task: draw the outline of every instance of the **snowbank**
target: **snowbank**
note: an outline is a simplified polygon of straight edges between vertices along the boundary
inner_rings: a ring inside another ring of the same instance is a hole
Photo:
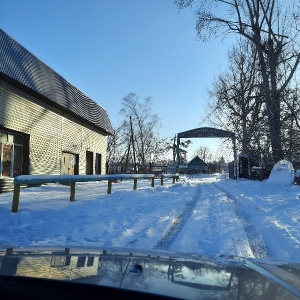
[[[294,181],[294,169],[292,163],[286,160],[282,160],[278,162],[274,165],[274,166],[267,181],[268,183],[284,185],[292,185]]]

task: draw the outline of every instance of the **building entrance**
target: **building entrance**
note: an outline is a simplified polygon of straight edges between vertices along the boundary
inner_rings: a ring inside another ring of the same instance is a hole
[[[61,169],[61,175],[78,175],[78,154],[75,154],[67,152],[62,152]]]
[[[22,135],[11,133],[7,131],[0,130],[0,177],[14,177],[18,176],[22,174],[23,152],[23,139]]]

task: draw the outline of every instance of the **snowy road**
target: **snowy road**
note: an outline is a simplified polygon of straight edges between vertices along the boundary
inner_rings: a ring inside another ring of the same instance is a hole
[[[107,196],[105,183],[78,184],[76,190],[76,201],[72,203],[68,202],[69,186],[51,185],[21,190],[20,209],[17,214],[11,213],[12,193],[0,194],[0,244],[10,245],[43,246],[47,245],[101,247],[119,247],[141,249],[156,249],[212,255],[235,255],[245,257],[259,257],[300,262],[300,187],[272,185],[267,183],[243,180],[230,180],[220,177],[181,177],[180,182],[173,185],[170,180],[163,187],[156,181],[155,188],[151,188],[149,180],[139,181],[137,191],[132,190],[132,181],[113,184],[113,193]]]
[[[166,250],[170,250],[171,247],[177,238],[177,237],[191,221],[194,210],[198,203],[199,199],[201,195],[201,189],[199,185],[196,189],[194,197],[190,200],[187,203],[184,207],[182,211],[172,222],[167,231],[154,247],[154,249]]]
[[[159,242],[155,248],[160,249],[186,252],[189,248],[191,252],[196,253],[202,248],[212,254],[219,254],[220,252],[229,253],[234,247],[236,255],[251,257],[267,257],[266,248],[262,237],[259,233],[254,224],[249,221],[238,208],[234,200],[216,184],[215,180],[199,184],[195,190],[195,195],[180,215],[177,222],[171,226],[166,235]],[[191,232],[197,232],[197,234],[190,235]],[[221,234],[222,238],[218,238]]]
[[[267,251],[267,249],[263,238],[261,234],[254,223],[251,221],[247,214],[238,203],[237,199],[229,193],[225,189],[220,187],[216,184],[215,186],[219,188],[220,190],[224,192],[224,194],[230,202],[234,207],[237,219],[237,221],[241,223],[246,234],[249,242],[253,257],[255,257],[264,258],[268,256]]]

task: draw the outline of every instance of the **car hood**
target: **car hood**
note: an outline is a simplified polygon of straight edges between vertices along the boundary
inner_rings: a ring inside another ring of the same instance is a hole
[[[233,256],[212,256],[187,254],[164,251],[123,249],[117,248],[91,248],[39,247],[0,247],[0,275],[4,276],[41,278],[112,287],[118,289],[124,289],[185,299],[296,299],[300,298],[300,264],[274,261],[263,259],[249,259]]]

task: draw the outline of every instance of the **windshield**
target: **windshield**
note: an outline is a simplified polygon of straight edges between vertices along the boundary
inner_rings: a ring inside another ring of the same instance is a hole
[[[48,263],[51,267],[67,265],[66,249],[77,248],[110,251],[123,249],[126,253],[169,252],[175,255],[194,255],[213,258],[215,264],[219,258],[246,260],[274,265],[298,264],[300,260],[300,174],[300,108],[298,80],[300,7],[297,2],[271,1],[272,5],[256,0],[250,6],[234,1],[166,1],[104,0],[43,2],[33,0],[8,2],[1,5],[0,18],[0,242],[3,256],[16,254],[10,249],[34,247],[42,249],[62,247]],[[210,284],[217,288],[231,285],[238,271],[211,270],[213,275],[202,276],[199,265],[193,269],[188,263],[174,266],[160,261],[161,266],[154,277],[159,278],[159,272],[178,285],[201,288]],[[97,256],[99,277],[116,272],[111,259],[101,259]],[[125,259],[121,263],[127,273],[137,265],[145,266],[145,262]],[[92,258],[76,256],[76,267],[95,266]],[[4,257],[0,262],[0,271],[6,270]],[[113,275],[107,275],[111,279],[101,280],[110,286]],[[12,274],[24,276],[20,268]],[[119,285],[125,282],[121,272]],[[163,286],[158,278],[153,284]],[[286,26],[292,18],[294,26]],[[275,271],[264,267],[266,272]]]

